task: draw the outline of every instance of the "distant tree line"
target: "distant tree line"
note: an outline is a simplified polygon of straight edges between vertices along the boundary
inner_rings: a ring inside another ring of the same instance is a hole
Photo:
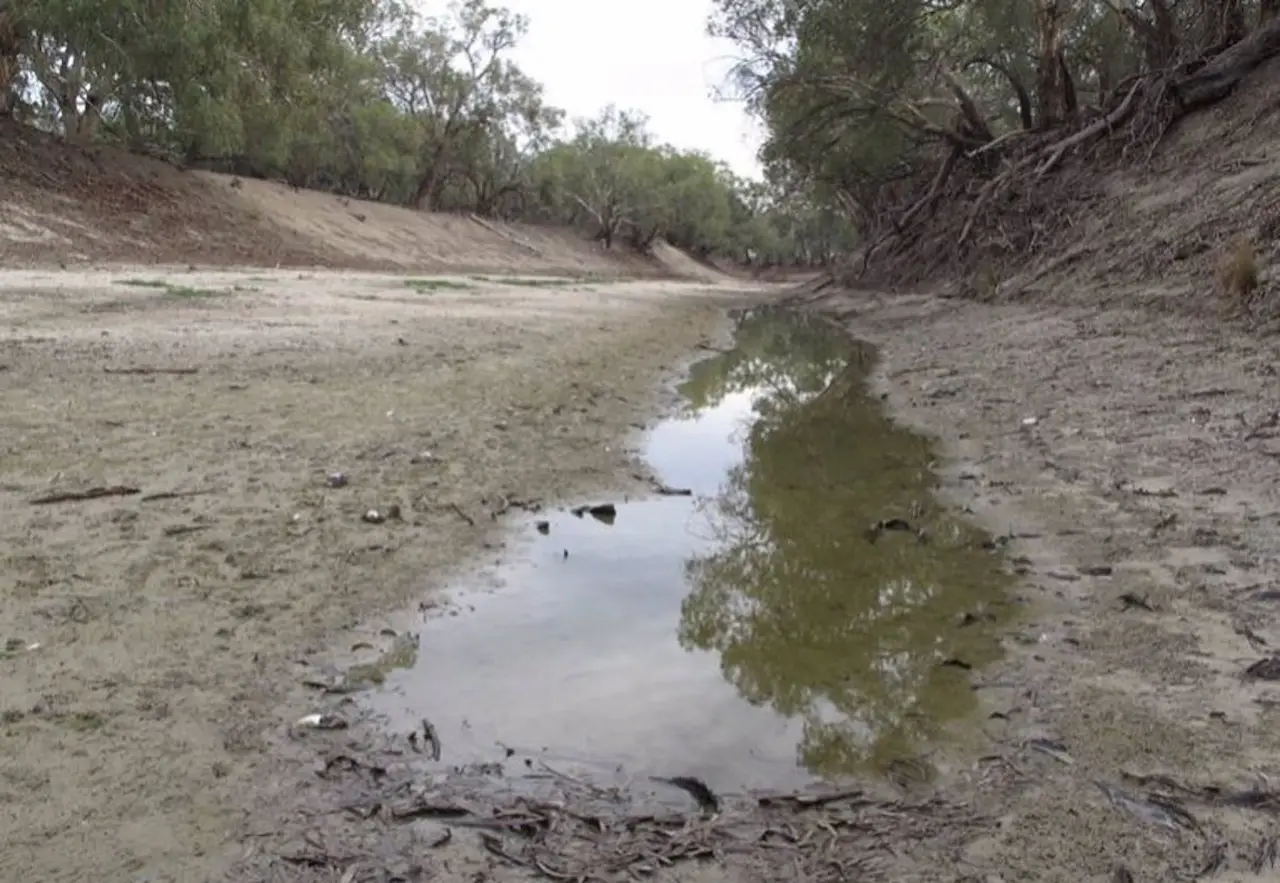
[[[190,167],[286,181],[294,185],[433,211],[466,212],[509,220],[573,226],[607,244],[647,249],[660,237],[702,256],[719,256],[757,265],[823,265],[852,244],[852,227],[838,205],[814,203],[806,189],[784,179],[743,180],[710,156],[656,144],[643,116],[610,106],[593,119],[566,121],[564,113],[546,103],[542,88],[509,57],[528,27],[523,18],[484,0],[465,0],[438,17],[424,16],[397,0],[0,0],[0,115],[59,135],[72,144],[110,143]]]

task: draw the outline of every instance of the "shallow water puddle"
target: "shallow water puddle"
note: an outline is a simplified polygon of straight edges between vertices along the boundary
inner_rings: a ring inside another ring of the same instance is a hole
[[[414,730],[424,715],[433,723],[449,765],[535,757],[596,776],[697,775],[717,790],[794,787],[813,777],[888,770],[918,756],[976,705],[964,668],[994,660],[1007,579],[985,536],[933,502],[929,443],[890,423],[863,386],[874,355],[823,324],[771,309],[741,315],[734,349],[694,365],[681,387],[683,411],[648,434],[645,455],[665,483],[694,493],[619,504],[612,523],[568,512],[553,513],[545,536],[530,521],[497,575],[503,588],[464,596],[472,612],[423,624],[418,661],[371,701],[398,729]]]

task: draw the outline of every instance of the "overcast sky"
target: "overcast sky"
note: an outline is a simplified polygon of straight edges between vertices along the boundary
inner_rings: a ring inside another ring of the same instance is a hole
[[[705,27],[711,0],[648,0],[639,4],[617,0],[497,0],[500,4],[529,18],[529,32],[513,56],[527,73],[545,85],[549,103],[567,110],[570,117],[593,116],[609,103],[647,113],[656,139],[687,149],[701,149],[728,163],[737,173],[760,176],[755,154],[759,144],[758,129],[737,104],[716,102],[709,96],[732,64],[733,45],[706,36]]]

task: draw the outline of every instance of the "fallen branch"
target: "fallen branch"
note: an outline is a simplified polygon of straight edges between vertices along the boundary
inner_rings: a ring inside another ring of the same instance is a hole
[[[963,154],[966,159],[975,159],[1001,148],[1013,141],[1034,134],[1026,130],[1011,130],[982,146]]]
[[[53,492],[46,495],[34,498],[28,502],[32,505],[43,505],[67,502],[76,502],[92,500],[106,497],[135,495],[141,493],[140,488],[125,485],[95,487],[80,491],[67,491]]]
[[[168,537],[176,537],[208,529],[211,525],[197,524],[183,524],[167,526],[163,530],[163,534]]]
[[[207,489],[199,489],[187,491],[176,491],[160,492],[146,495],[141,498],[141,502],[147,502],[191,497],[215,493],[216,489],[209,488]]]
[[[1136,106],[1136,98],[1146,81],[1140,80],[1134,83],[1125,99],[1115,110],[1078,132],[1041,152],[1052,151],[1049,157],[1036,171],[1036,178],[1042,177],[1057,166],[1068,151],[1097,137],[1124,123],[1132,114]]]
[[[1263,25],[1191,74],[1170,83],[1170,91],[1175,99],[1180,116],[1218,102],[1230,95],[1245,76],[1264,62],[1280,54],[1280,18],[1276,18]]]
[[[936,173],[929,189],[923,197],[903,215],[898,224],[899,228],[905,227],[909,224],[923,211],[933,205],[963,152],[962,148],[956,146],[949,151],[945,160]]]
[[[458,515],[471,526],[474,527],[476,524],[475,520],[470,516],[456,503],[450,503],[449,506],[452,511]]]
[[[132,368],[103,368],[104,373],[115,375],[154,375],[158,374],[179,375],[190,375],[198,373],[198,368],[191,367],[185,368],[140,367]]]

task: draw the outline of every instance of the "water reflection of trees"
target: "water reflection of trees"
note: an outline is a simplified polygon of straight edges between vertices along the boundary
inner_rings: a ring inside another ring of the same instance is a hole
[[[763,388],[776,394],[756,402],[760,406],[768,408],[821,391],[850,358],[849,342],[815,317],[797,317],[787,321],[778,321],[776,311],[763,310],[747,313],[737,327],[734,349],[696,363],[679,389],[685,401],[684,408],[687,414],[696,413],[719,402],[729,394]],[[868,351],[859,355],[869,357]]]
[[[841,337],[813,325],[780,321],[766,314],[744,323],[743,351],[708,360],[685,387],[696,407],[705,407],[731,392],[756,389],[755,420],[745,439],[744,461],[730,472],[719,494],[703,508],[713,531],[712,551],[686,562],[690,592],[683,605],[680,639],[685,646],[717,650],[724,674],[747,700],[804,720],[799,760],[811,770],[830,773],[889,761],[926,739],[944,719],[966,711],[973,700],[967,686],[937,663],[954,655],[980,664],[995,653],[989,634],[954,627],[959,615],[1000,590],[996,564],[963,525],[942,523],[929,505],[931,452],[924,441],[884,421],[878,407],[861,390],[866,354],[828,386],[828,380],[850,353]],[[914,503],[925,505],[938,538],[924,546],[909,535],[892,534],[871,545],[862,533],[872,521],[910,511]]]

